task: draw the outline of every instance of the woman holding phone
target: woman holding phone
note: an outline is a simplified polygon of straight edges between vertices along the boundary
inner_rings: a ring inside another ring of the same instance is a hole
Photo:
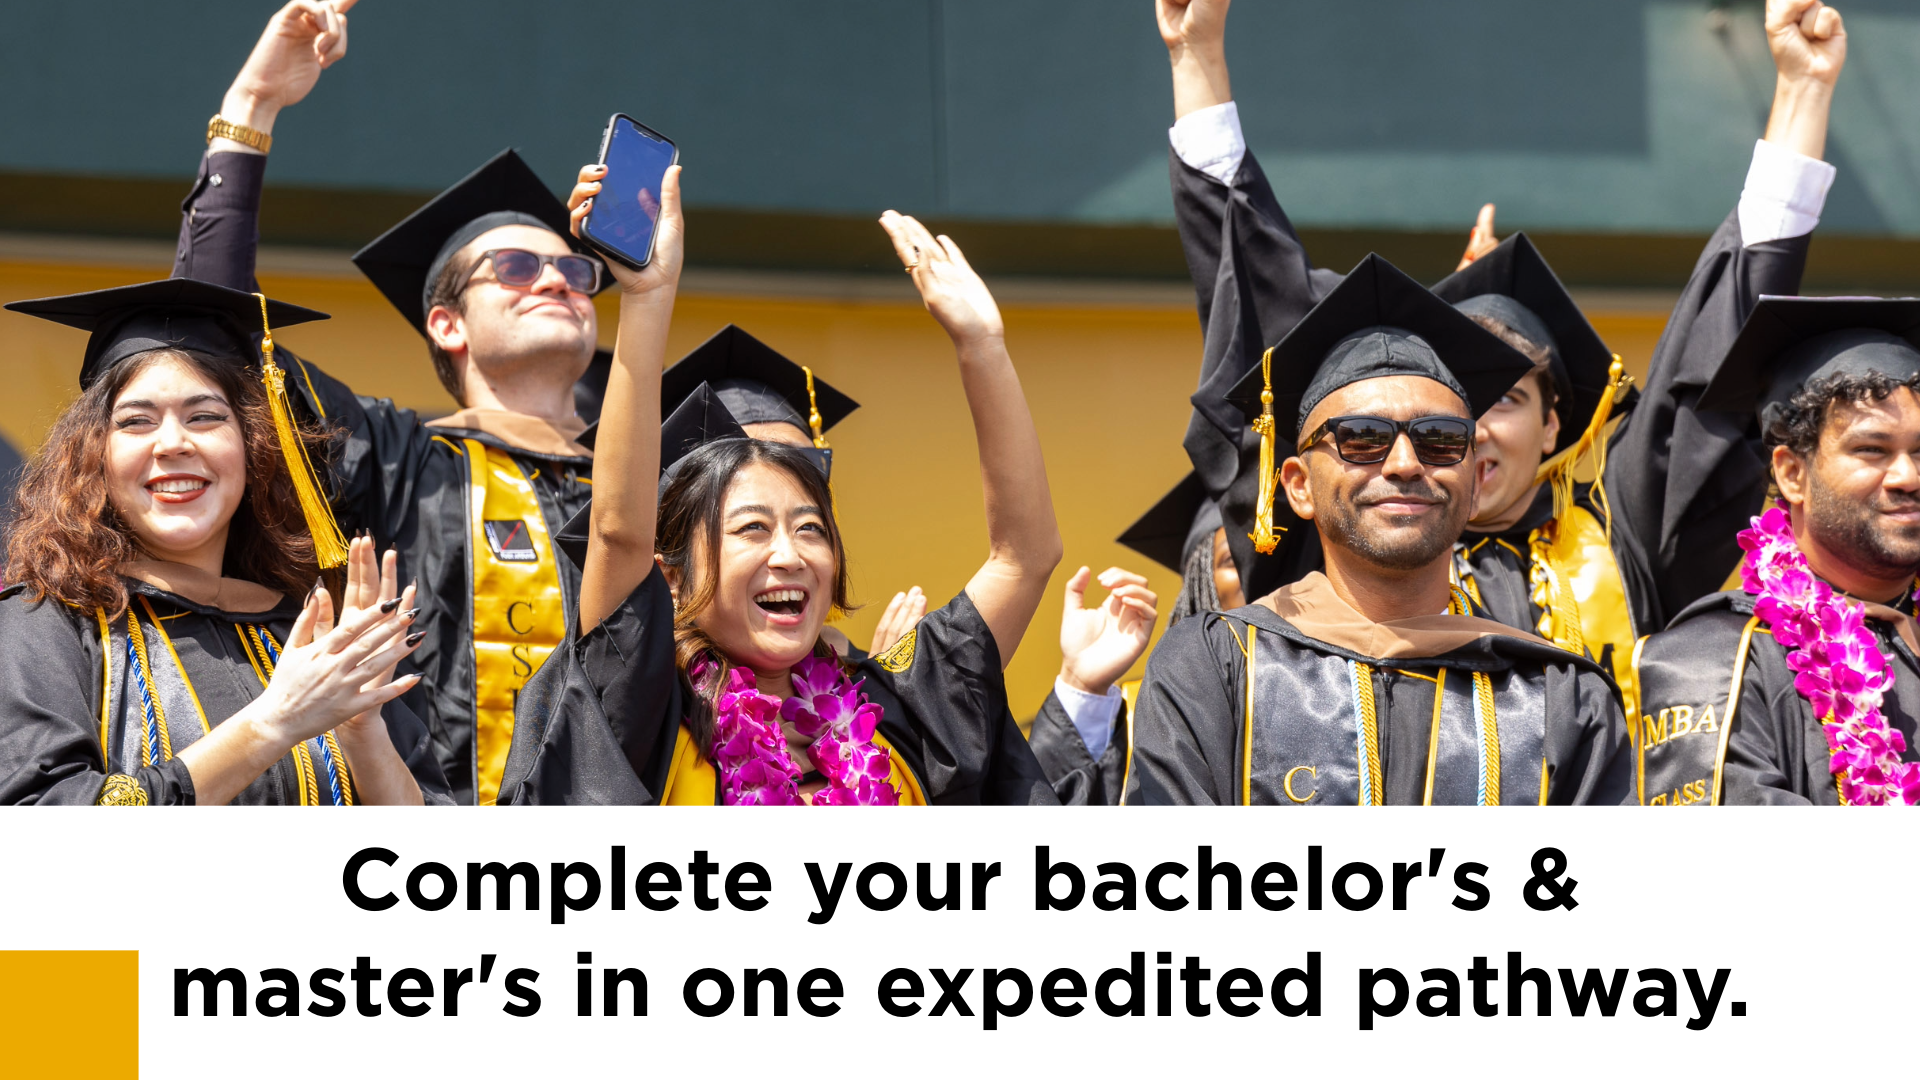
[[[320,451],[320,436],[291,425],[278,389],[269,329],[256,353],[253,330],[323,318],[322,314],[203,282],[176,280],[12,304],[8,308],[93,331],[83,362],[80,398],[58,419],[20,484],[0,608],[0,803],[334,805],[449,802],[422,723],[397,699],[419,676],[394,677],[394,666],[416,646],[414,588],[398,591],[394,554],[378,563],[371,539],[343,540],[322,507],[315,515],[307,453]],[[320,583],[315,531],[323,532],[329,561],[346,564],[345,589],[338,599]]]
[[[824,477],[811,459],[793,447],[728,434],[675,444],[663,484],[659,381],[683,252],[678,166],[667,173],[653,258],[642,270],[613,269],[622,289],[620,326],[600,427],[577,631],[522,691],[503,795],[519,803],[794,804],[1052,803],[1054,796],[1008,710],[1003,673],[1037,607],[1061,550],[1038,439],[1006,347],[998,307],[953,242],[890,210],[881,220],[929,309],[954,342],[976,430],[986,495],[990,556],[962,591],[881,654],[849,665],[820,639],[827,617],[847,604],[847,558]],[[588,166],[569,200],[576,226],[599,190],[604,169]]]

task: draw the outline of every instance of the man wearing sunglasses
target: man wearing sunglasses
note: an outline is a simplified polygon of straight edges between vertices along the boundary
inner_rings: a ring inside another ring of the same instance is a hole
[[[1129,804],[1345,805],[1427,804],[1506,805],[1616,803],[1630,791],[1625,727],[1616,691],[1604,670],[1586,657],[1490,619],[1451,578],[1452,552],[1477,498],[1474,423],[1534,366],[1531,360],[1374,255],[1363,261],[1280,342],[1230,395],[1262,434],[1264,462],[1293,449],[1258,496],[1252,532],[1271,537],[1274,501],[1282,494],[1300,529],[1314,531],[1326,566],[1239,609],[1187,618],[1168,630],[1148,663],[1131,734],[1124,801]]]
[[[1739,558],[1732,539],[1763,495],[1766,470],[1756,442],[1742,437],[1747,418],[1704,413],[1697,407],[1705,377],[1727,350],[1759,295],[1797,293],[1809,242],[1835,171],[1821,157],[1833,83],[1845,58],[1839,15],[1816,0],[1770,0],[1764,22],[1778,73],[1772,116],[1754,157],[1738,207],[1709,241],[1655,351],[1639,402],[1612,370],[1613,356],[1523,234],[1495,246],[1489,206],[1460,270],[1433,290],[1536,361],[1536,369],[1477,421],[1476,435],[1481,494],[1457,556],[1456,576],[1492,617],[1607,661],[1631,697],[1632,643],[1722,582]],[[1186,449],[1228,518],[1249,516],[1262,479],[1252,459],[1257,446],[1226,393],[1341,279],[1337,272],[1313,266],[1243,135],[1223,51],[1228,0],[1155,0],[1172,67],[1175,107],[1170,166],[1177,220],[1198,296],[1206,344]],[[1314,530],[1295,528],[1264,553],[1232,528],[1225,533],[1250,596],[1297,579],[1321,564]],[[1577,464],[1605,449],[1605,498],[1570,479]]]
[[[343,530],[366,530],[401,553],[402,571],[421,585],[417,625],[428,634],[410,662],[425,675],[412,705],[428,722],[435,750],[458,798],[493,803],[511,736],[515,695],[564,633],[580,582],[572,560],[556,557],[550,538],[590,497],[591,452],[576,441],[587,425],[578,407],[596,402],[591,383],[578,385],[596,354],[597,325],[592,301],[604,268],[570,241],[566,209],[511,149],[493,158],[355,255],[355,262],[424,338],[435,373],[461,409],[429,423],[388,401],[359,396],[312,364],[292,357],[288,382],[316,421],[344,432],[334,452],[333,503]],[[295,0],[274,17],[223,102],[196,185],[185,202],[175,274],[252,291],[261,183],[275,114],[306,96],[322,70],[345,54],[347,0]]]

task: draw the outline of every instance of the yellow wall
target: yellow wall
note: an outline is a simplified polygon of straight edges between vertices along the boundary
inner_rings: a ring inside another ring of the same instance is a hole
[[[669,355],[682,353],[732,321],[854,396],[864,407],[833,431],[836,499],[848,542],[856,598],[868,604],[843,625],[853,640],[864,643],[889,596],[916,583],[938,604],[959,591],[987,553],[980,485],[969,419],[947,338],[917,304],[887,300],[825,300],[691,293],[679,299]],[[1008,343],[1039,426],[1067,556],[1008,676],[1014,709],[1023,718],[1037,708],[1058,669],[1059,590],[1076,567],[1120,565],[1145,572],[1168,608],[1178,587],[1177,576],[1118,545],[1112,539],[1185,474],[1188,467],[1181,445],[1201,342],[1193,308],[1179,303],[1109,308],[1083,303],[1007,304]],[[293,328],[275,336],[359,390],[438,414],[454,408],[433,376],[420,339],[368,284],[354,277],[268,275],[262,283],[273,297],[332,312],[331,322]],[[25,451],[37,447],[49,423],[75,392],[82,333],[10,313],[0,318],[10,364],[0,403],[0,428]],[[119,285],[165,275],[166,265],[60,265],[0,261],[0,302]],[[1666,313],[1593,312],[1594,323],[1636,373],[1642,373]],[[602,305],[602,325],[612,326],[610,302]]]

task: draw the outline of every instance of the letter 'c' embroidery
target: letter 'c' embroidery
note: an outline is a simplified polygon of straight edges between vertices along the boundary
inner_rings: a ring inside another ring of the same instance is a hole
[[[1298,795],[1294,790],[1294,776],[1303,771],[1307,773],[1310,780],[1317,780],[1317,767],[1310,765],[1300,765],[1289,769],[1283,777],[1283,790],[1288,799],[1295,804],[1304,804],[1311,800],[1317,793],[1317,788],[1311,788],[1305,796]]]

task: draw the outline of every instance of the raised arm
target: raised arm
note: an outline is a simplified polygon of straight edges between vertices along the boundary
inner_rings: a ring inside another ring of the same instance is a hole
[[[255,270],[258,242],[258,215],[267,151],[232,138],[210,139],[195,185],[182,206],[182,219],[172,276],[193,278],[247,291],[256,291]],[[347,45],[347,12],[357,0],[294,0],[279,10],[271,19],[223,99],[217,118],[270,137],[280,111],[306,98],[322,72],[345,56]]]
[[[589,546],[582,570],[578,630],[583,635],[609,616],[653,570],[660,467],[660,380],[682,260],[683,240],[679,185],[680,167],[675,165],[664,178],[655,249],[650,263],[637,273],[611,261],[608,266],[621,287],[619,323],[597,438]],[[575,235],[592,204],[604,166],[585,166],[569,201]]]
[[[935,237],[916,219],[888,210],[880,219],[930,312],[953,341],[974,426],[982,472],[990,553],[965,590],[993,633],[1003,667],[1011,661],[1063,552],[1038,436],[1004,340],[1004,325],[992,296],[950,237]]]
[[[1846,59],[1846,34],[1838,11],[1815,0],[1770,0],[1764,17],[1777,72],[1776,96],[1764,139],[1758,142],[1737,207],[1710,239],[1656,346],[1641,400],[1613,437],[1607,463],[1607,487],[1615,516],[1615,545],[1636,544],[1640,551],[1621,550],[1630,562],[1643,562],[1652,588],[1637,590],[1634,620],[1642,633],[1657,629],[1692,601],[1717,589],[1740,556],[1733,538],[1760,506],[1766,483],[1766,465],[1755,447],[1752,416],[1699,412],[1697,402],[1760,296],[1798,294],[1810,241],[1835,170],[1819,158],[1824,148],[1833,88]]]
[[[1176,120],[1191,113],[1231,101],[1232,97],[1228,68],[1224,54],[1224,27],[1231,0],[1156,0],[1156,15],[1161,35],[1169,51],[1172,68]]]

